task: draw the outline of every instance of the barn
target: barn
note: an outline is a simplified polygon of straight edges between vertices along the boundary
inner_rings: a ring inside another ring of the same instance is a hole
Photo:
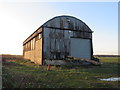
[[[23,55],[25,59],[30,59],[31,61],[40,65],[42,65],[46,64],[47,60],[55,61],[59,63],[60,60],[66,60],[65,58],[69,56],[75,57],[78,58],[83,58],[92,60],[93,58],[93,54],[92,37],[92,32],[91,30],[84,22],[77,18],[76,17],[63,15],[64,16],[57,16],[49,20],[41,26],[26,39],[23,43]]]

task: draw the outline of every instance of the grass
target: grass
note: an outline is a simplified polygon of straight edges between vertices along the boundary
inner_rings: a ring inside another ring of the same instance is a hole
[[[28,60],[19,59],[15,60],[8,60],[5,62],[3,62],[3,69],[2,73],[3,84],[3,88],[119,88],[118,85],[119,85],[118,81],[102,81],[99,79],[113,77],[118,77],[119,73],[118,74],[118,69],[120,69],[118,59],[117,57],[98,57],[103,64],[104,65],[98,66],[90,66],[92,65],[86,66],[51,66],[51,70],[49,71],[47,71],[47,66],[40,66],[36,64],[32,63]]]

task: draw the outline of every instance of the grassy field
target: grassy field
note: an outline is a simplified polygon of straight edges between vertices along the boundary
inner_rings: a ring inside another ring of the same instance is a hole
[[[16,56],[14,57],[19,57],[19,59],[13,58],[7,58],[7,60],[4,60],[3,63],[2,74],[3,88],[119,88],[119,84],[118,81],[102,81],[99,79],[114,77],[118,77],[119,73],[118,74],[118,69],[120,69],[120,62],[118,62],[118,58],[116,57],[98,57],[103,64],[100,66],[90,66],[92,65],[86,66],[51,66],[51,70],[49,71],[47,71],[47,66],[40,66],[36,64],[32,63],[28,60],[24,60],[21,56]],[[4,56],[4,58],[6,57],[8,56]],[[11,57],[13,57],[12,55]]]

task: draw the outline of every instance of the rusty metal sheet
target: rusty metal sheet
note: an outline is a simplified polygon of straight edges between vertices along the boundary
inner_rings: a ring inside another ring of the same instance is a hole
[[[72,35],[68,32],[70,31],[61,30],[57,29],[45,28],[44,29],[45,32],[43,32],[48,34],[44,34],[44,48],[47,48],[45,49],[44,49],[44,53],[46,54],[44,54],[46,58],[55,59],[60,59],[65,58],[65,55],[66,57],[69,53],[70,35]],[[46,35],[48,36],[45,36]]]
[[[67,29],[80,30],[82,30],[80,29],[87,26],[88,27],[84,30],[87,31],[91,31],[91,29],[82,21],[73,17],[66,17],[62,16],[64,17],[57,17],[45,23],[43,26],[53,27],[56,28]]]

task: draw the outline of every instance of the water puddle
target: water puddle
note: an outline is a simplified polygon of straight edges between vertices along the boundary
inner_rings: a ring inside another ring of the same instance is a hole
[[[114,78],[116,77],[112,77],[110,78],[105,79],[101,79],[99,80],[106,81],[120,81],[120,77]]]

